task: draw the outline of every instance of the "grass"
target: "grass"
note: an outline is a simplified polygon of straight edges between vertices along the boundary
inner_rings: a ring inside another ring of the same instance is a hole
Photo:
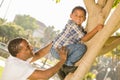
[[[3,69],[4,68],[0,66],[0,77],[1,79]]]
[[[0,62],[0,78],[1,78],[3,70],[3,68],[4,68],[2,64]],[[5,60],[6,59],[0,56],[0,61],[3,61],[4,63]]]

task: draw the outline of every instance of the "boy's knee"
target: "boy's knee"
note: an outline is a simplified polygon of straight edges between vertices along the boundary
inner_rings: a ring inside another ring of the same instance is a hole
[[[87,46],[84,44],[80,44],[80,49],[83,49],[81,50],[86,51],[87,50]]]
[[[86,52],[87,48],[87,47],[88,46],[84,45],[84,49]]]

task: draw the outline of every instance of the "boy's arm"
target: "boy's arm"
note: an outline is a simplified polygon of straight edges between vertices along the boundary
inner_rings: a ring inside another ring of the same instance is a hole
[[[84,42],[85,42],[91,39],[97,32],[103,28],[103,26],[104,25],[100,24],[98,25],[90,32],[85,35],[81,40]]]
[[[39,59],[49,53],[50,50],[52,45],[52,42],[43,48],[37,51],[34,55],[31,61],[32,62],[37,60],[38,59]]]

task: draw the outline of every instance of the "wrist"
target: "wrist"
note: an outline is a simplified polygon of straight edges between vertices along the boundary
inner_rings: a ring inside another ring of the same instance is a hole
[[[65,63],[66,59],[61,59],[60,61],[61,63]]]

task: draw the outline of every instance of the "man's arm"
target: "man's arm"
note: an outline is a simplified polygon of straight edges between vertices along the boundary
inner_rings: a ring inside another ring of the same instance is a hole
[[[103,26],[104,25],[100,24],[98,25],[90,32],[85,35],[81,40],[84,42],[85,42],[91,39],[97,32],[103,28]]]
[[[50,50],[52,45],[52,42],[46,46],[38,51],[36,52],[31,61],[32,62],[37,60],[49,53]]]
[[[67,52],[65,47],[63,47],[59,50],[58,51],[58,52],[60,56],[60,61],[54,66],[53,67],[43,71],[44,70],[35,70],[32,74],[28,79],[36,80],[39,79],[47,80],[51,77],[56,73],[57,73],[58,69],[59,70],[66,60],[66,58]]]

